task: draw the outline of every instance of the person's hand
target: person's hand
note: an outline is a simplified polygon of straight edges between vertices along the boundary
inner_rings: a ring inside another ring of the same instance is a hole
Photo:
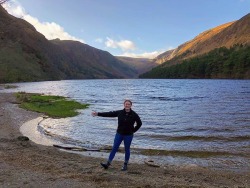
[[[99,113],[94,111],[90,114],[92,114],[92,116],[97,116],[98,114]]]

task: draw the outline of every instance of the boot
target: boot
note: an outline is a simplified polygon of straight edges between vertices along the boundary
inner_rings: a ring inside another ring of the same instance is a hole
[[[123,167],[122,167],[121,171],[125,171],[129,168],[127,168],[127,163],[124,163]]]
[[[101,165],[104,169],[108,169],[108,167],[112,164],[108,161],[107,163],[100,163]]]

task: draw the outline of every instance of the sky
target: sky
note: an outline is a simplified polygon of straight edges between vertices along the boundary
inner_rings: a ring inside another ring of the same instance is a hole
[[[186,42],[192,39],[199,34],[205,31],[225,23],[237,20],[250,13],[250,0],[70,0],[10,0],[2,6],[12,15],[30,22],[33,26],[49,40],[57,38],[64,40],[76,40],[96,48],[107,51],[113,55],[118,56],[138,57],[153,58],[166,51],[173,49]]]

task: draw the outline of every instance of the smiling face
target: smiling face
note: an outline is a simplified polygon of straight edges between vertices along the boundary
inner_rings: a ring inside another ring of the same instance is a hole
[[[124,103],[124,107],[126,111],[130,111],[132,104],[132,102],[128,100],[127,99]]]

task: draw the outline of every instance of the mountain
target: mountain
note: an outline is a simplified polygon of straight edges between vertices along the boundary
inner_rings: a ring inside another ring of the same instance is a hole
[[[116,58],[109,53],[105,51],[97,49],[88,45],[76,41],[62,40],[57,39],[51,41],[56,47],[62,51],[59,54],[60,57],[64,59],[61,61],[64,65],[68,67],[68,69],[64,69],[63,72],[68,72],[72,79],[76,77],[85,78],[128,78],[135,77],[137,71]],[[76,72],[72,72],[73,69]]]
[[[174,58],[178,56],[182,56],[181,60],[193,57],[204,54],[216,48],[225,47],[229,48],[236,44],[250,45],[250,13],[245,16],[240,19],[240,20],[227,23],[208,30],[200,34],[193,39],[179,46],[175,49],[164,53],[155,58],[155,62],[159,64],[165,62]]]
[[[132,67],[136,70],[137,70],[138,74],[137,76],[140,76],[138,75],[146,72],[152,69],[152,68],[157,66],[158,64],[155,63],[152,59],[142,58],[135,58],[120,56],[116,56],[116,58],[128,65]]]
[[[23,20],[10,15],[0,5],[0,82],[40,81],[45,80],[76,79],[103,78],[129,78],[134,77],[138,74],[136,70],[116,58],[109,53],[92,47],[88,45],[75,41],[48,40],[30,24]]]
[[[249,66],[248,57],[247,52],[245,52],[250,44],[250,13],[236,21],[230,22],[208,30],[200,34],[193,39],[179,46],[175,49],[164,53],[155,58],[154,62],[161,64],[153,70],[151,70],[155,73],[150,73],[150,72],[140,76],[141,77],[151,77],[148,75],[154,75],[154,78],[161,77],[168,78],[167,73],[165,74],[163,70],[158,70],[168,67],[172,67],[171,69],[175,69],[177,71],[176,67],[173,68],[172,66],[184,63],[185,62],[191,61],[193,62],[195,58],[199,58],[203,60],[209,57],[209,59],[212,53],[215,59],[222,54],[217,54],[216,50],[221,48],[224,53],[228,55],[228,57],[224,57],[224,61],[231,58],[230,53],[237,54],[237,57],[241,63],[240,53],[245,53],[247,63],[241,62],[244,63],[244,68],[248,70],[242,72],[243,76],[239,76],[239,72],[236,74],[226,75],[223,73],[218,73],[210,75],[205,76],[202,78],[249,78],[248,72]],[[189,75],[189,78],[194,77],[198,78],[200,76]],[[229,49],[230,54],[224,50],[224,48]],[[175,78],[175,74],[171,73],[171,78]],[[186,78],[182,74],[181,78]],[[232,61],[236,61],[236,59],[232,59]],[[157,71],[160,75],[157,76]],[[219,69],[223,71],[223,68]],[[167,68],[165,72],[168,72]],[[180,78],[178,75],[176,78]]]
[[[176,49],[171,49],[173,50],[169,50],[157,56],[154,60],[155,63],[157,64],[161,64],[173,58],[175,54],[174,51],[176,51]]]

